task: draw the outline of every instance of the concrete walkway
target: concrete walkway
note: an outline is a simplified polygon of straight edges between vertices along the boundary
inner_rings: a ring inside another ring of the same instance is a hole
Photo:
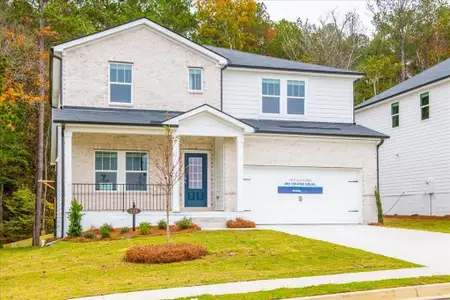
[[[284,226],[262,226],[261,228],[275,230],[310,238],[317,239],[364,250],[416,263],[426,267],[418,268],[330,275],[296,278],[252,281],[166,289],[106,295],[94,297],[80,298],[86,300],[126,300],[131,299],[136,300],[171,299],[183,297],[193,297],[205,294],[210,294],[214,295],[244,293],[284,288],[297,288],[332,283],[336,284],[377,280],[414,277],[438,275],[450,275],[450,234],[444,234],[409,230],[385,228],[357,225],[344,225],[322,226],[316,225],[306,226]]]

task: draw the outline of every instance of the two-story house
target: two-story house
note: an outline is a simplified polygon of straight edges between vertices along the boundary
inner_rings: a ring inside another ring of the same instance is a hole
[[[391,137],[379,148],[379,161],[380,193],[385,213],[407,215],[417,214],[424,215],[450,215],[450,58],[411,78],[360,104],[355,107],[356,122],[387,134]]]
[[[67,233],[69,204],[73,198],[84,206],[83,227],[98,226],[106,222],[116,226],[131,225],[131,216],[125,211],[134,204],[143,211],[137,216],[138,221],[156,222],[164,217],[164,197],[156,164],[161,158],[157,149],[164,141],[165,125],[170,125],[174,133],[173,162],[183,165],[183,180],[175,184],[170,204],[171,219],[175,221],[185,216],[201,221],[213,219],[223,223],[228,219],[243,217],[260,224],[359,223],[377,220],[374,193],[377,175],[377,145],[387,136],[353,123],[353,82],[363,75],[356,72],[280,59],[197,44],[147,19],[140,19],[52,47],[52,95],[54,138],[53,156],[57,175],[57,235]]]

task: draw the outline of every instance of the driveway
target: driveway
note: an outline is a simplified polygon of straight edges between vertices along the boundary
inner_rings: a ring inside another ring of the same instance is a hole
[[[421,265],[431,267],[436,270],[447,271],[450,275],[450,234],[423,231],[360,225],[279,225],[275,226],[258,226],[259,228],[270,229],[314,239],[325,241],[354,248],[360,249],[375,253],[408,261]]]

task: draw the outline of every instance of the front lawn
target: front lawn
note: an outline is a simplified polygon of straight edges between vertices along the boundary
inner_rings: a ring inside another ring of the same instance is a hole
[[[412,217],[384,217],[384,226],[389,227],[409,229],[429,231],[437,232],[450,233],[450,218],[444,218],[446,217],[438,218],[439,217],[429,219],[411,216]]]
[[[2,299],[62,299],[85,296],[151,289],[199,285],[250,280],[296,277],[414,267],[414,264],[359,250],[273,231],[260,230],[250,231],[200,231],[187,234],[173,235],[172,241],[180,242],[201,243],[209,250],[210,254],[199,260],[161,265],[151,265],[127,263],[123,259],[126,249],[134,245],[153,243],[164,243],[165,237],[144,237],[112,241],[102,241],[87,243],[59,242],[47,248],[28,248],[0,249],[0,287]]]
[[[214,296],[210,295],[206,295],[195,297],[191,297],[179,299],[180,300],[188,300],[192,299],[203,300],[231,300],[235,299],[246,300],[262,300],[285,299],[297,297],[306,297],[322,295],[344,293],[382,289],[422,285],[433,284],[450,282],[450,275],[443,275],[441,276],[431,276],[414,278],[394,279],[363,282],[358,282],[343,284],[329,284],[299,288],[284,288],[267,291],[256,292],[241,294],[218,295]]]

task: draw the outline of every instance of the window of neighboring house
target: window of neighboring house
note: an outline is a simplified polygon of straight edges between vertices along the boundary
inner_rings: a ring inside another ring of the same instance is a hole
[[[110,103],[121,104],[132,104],[132,65],[123,63],[110,63]]]
[[[267,79],[263,78],[262,81],[262,113],[276,114],[280,114],[280,80],[276,79]]]
[[[305,82],[303,81],[287,80],[287,113],[289,114],[304,115],[305,105]]]
[[[392,127],[398,127],[399,125],[399,103],[397,102],[391,104],[391,113],[392,123]]]
[[[201,92],[203,89],[203,70],[199,68],[189,68],[189,91],[192,92]]]
[[[117,152],[107,152],[99,151],[95,153],[95,190],[111,190],[115,191],[117,188],[117,182],[118,156]]]
[[[147,191],[147,154],[145,153],[130,152],[126,152],[126,184],[127,190],[132,191]]]
[[[420,95],[420,102],[421,114],[421,118],[422,120],[429,119],[430,110],[429,99],[429,93],[427,92]]]

